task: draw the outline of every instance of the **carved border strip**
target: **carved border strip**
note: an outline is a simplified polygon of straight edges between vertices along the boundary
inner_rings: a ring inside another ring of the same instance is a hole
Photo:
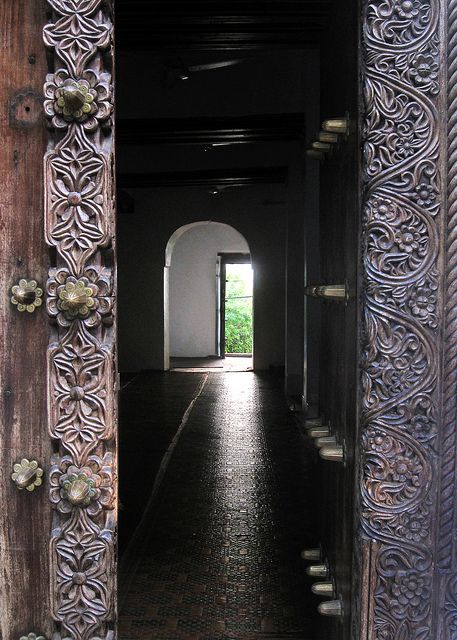
[[[447,176],[448,182],[447,201],[446,274],[445,341],[443,398],[443,429],[441,455],[440,526],[437,553],[438,579],[436,584],[440,594],[438,616],[438,628],[437,637],[441,640],[451,640],[457,636],[457,591],[456,524],[457,498],[456,494],[457,414],[457,0],[447,0],[447,22],[448,27],[447,50],[447,136]]]
[[[443,0],[366,0],[362,5],[362,82],[364,105],[364,157],[362,169],[363,200],[362,277],[361,301],[363,313],[361,341],[362,374],[361,421],[360,511],[362,548],[371,540],[370,577],[366,580],[372,587],[362,600],[365,610],[360,613],[368,640],[434,640],[434,568],[439,475],[437,467],[440,430],[442,325],[444,313],[443,232],[445,195],[441,178],[443,169],[441,108],[443,80]]]
[[[113,162],[112,131],[113,92],[111,83],[112,55],[112,28],[110,4],[101,0],[46,0],[53,11],[52,21],[44,27],[44,42],[54,53],[54,68],[46,78],[44,108],[50,122],[50,149],[45,157],[45,235],[48,245],[55,249],[56,263],[49,273],[47,307],[54,326],[48,351],[48,407],[49,433],[56,447],[50,470],[50,499],[55,512],[51,542],[51,592],[52,614],[55,624],[54,640],[112,640],[115,636],[116,596],[115,549],[114,545],[116,480],[115,419],[115,371],[113,313],[115,286],[112,259],[114,231],[113,200],[114,188],[111,167]]]

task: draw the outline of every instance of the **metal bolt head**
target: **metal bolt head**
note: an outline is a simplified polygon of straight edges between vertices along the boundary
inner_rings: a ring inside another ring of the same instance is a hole
[[[315,441],[315,443],[316,447],[320,449],[324,447],[333,447],[337,445],[336,437],[332,435],[326,435],[328,436],[318,437]]]
[[[324,564],[318,564],[316,565],[311,565],[307,567],[306,572],[310,577],[318,577],[327,578],[329,573],[328,565]]]
[[[318,612],[323,616],[333,617],[337,617],[342,618],[343,616],[343,609],[341,600],[331,600],[324,602],[320,603],[318,607]]]
[[[327,153],[331,151],[333,146],[329,143],[325,142],[316,141],[312,143],[312,148],[323,153]]]
[[[306,429],[322,426],[323,422],[322,418],[309,418],[304,421],[304,425]]]
[[[63,95],[63,99],[66,107],[70,112],[75,112],[79,110],[84,106],[85,102],[85,96],[80,90],[78,86],[72,85],[66,85],[62,91]]]
[[[320,561],[322,556],[321,549],[319,548],[316,548],[312,549],[306,549],[301,552],[301,557],[303,560],[310,561],[315,561],[319,562]]]
[[[337,133],[330,132],[326,131],[321,131],[318,137],[320,142],[324,142],[327,143],[334,144],[338,143],[339,137]]]
[[[330,431],[329,427],[325,426],[319,426],[321,427],[316,427],[308,429],[308,433],[309,437],[314,438],[321,438],[326,437],[330,435]]]
[[[334,584],[330,581],[325,582],[319,582],[312,585],[312,591],[314,594],[319,596],[333,598],[335,594],[334,593]]]
[[[326,120],[322,123],[322,129],[326,132],[341,134],[346,135],[349,133],[349,121],[347,117],[343,117],[341,118],[334,118]]]
[[[35,280],[31,280],[21,279],[18,284],[13,286],[11,290],[12,294],[11,303],[16,306],[19,311],[26,311],[30,313],[33,313],[37,307],[41,306],[42,302],[43,290],[39,288]]]
[[[339,462],[344,462],[345,459],[343,446],[325,446],[321,448],[319,454],[321,458],[328,461]]]

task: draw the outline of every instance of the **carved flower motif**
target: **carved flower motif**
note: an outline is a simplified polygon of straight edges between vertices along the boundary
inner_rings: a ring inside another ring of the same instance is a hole
[[[69,274],[67,269],[53,270],[48,281],[48,311],[51,317],[56,317],[58,322],[61,326],[68,327],[75,320],[83,321],[86,326],[91,327],[98,326],[103,318],[105,322],[110,321],[112,305],[109,295],[111,290],[109,272],[101,268],[87,268],[81,277],[77,278]]]
[[[67,263],[75,274],[80,273],[89,256],[93,254],[100,245],[105,245],[110,234],[109,229],[111,222],[111,204],[105,195],[105,183],[110,171],[104,154],[96,152],[83,130],[78,128],[70,138],[66,138],[46,160],[46,171],[50,185],[46,195],[47,239],[50,244],[57,247],[60,254],[65,256]]]
[[[435,314],[437,299],[435,291],[436,287],[433,289],[429,286],[423,286],[412,290],[408,304],[411,309],[413,315],[417,317],[419,320],[424,321],[431,326],[436,326],[436,319]]]
[[[26,636],[20,636],[22,637],[18,640],[45,640],[44,636],[38,635],[34,633],[30,633]]]
[[[438,62],[432,55],[420,53],[412,60],[412,66],[410,71],[410,75],[413,79],[416,85],[426,89],[432,88],[436,90],[437,86],[436,80],[438,76],[439,68]]]
[[[112,458],[111,454],[106,454],[103,460],[96,456],[90,456],[84,466],[77,467],[70,456],[63,457],[59,464],[51,467],[50,474],[50,483],[51,487],[50,494],[51,501],[61,513],[70,513],[75,507],[86,508],[89,514],[93,516],[98,514],[104,508],[112,508],[113,493],[112,478]]]
[[[395,482],[399,482],[403,483],[411,479],[413,484],[417,484],[417,480],[416,476],[412,474],[413,468],[412,461],[405,457],[398,457],[393,460],[391,467],[391,474],[392,478]]]
[[[389,199],[385,198],[375,198],[372,203],[372,211],[375,218],[381,221],[390,221],[394,219],[396,215],[396,207],[394,203]]]
[[[86,130],[92,131],[96,129],[100,123],[108,123],[112,112],[111,77],[107,72],[98,74],[92,69],[85,70],[80,78],[76,79],[71,77],[67,70],[61,69],[55,73],[47,76],[44,91],[46,99],[44,104],[46,113],[52,120],[52,124],[59,129],[64,129],[72,122],[77,122],[82,124]]]
[[[397,0],[394,5],[394,9],[398,16],[405,19],[411,19],[419,15],[419,4],[417,0]]]
[[[398,138],[396,141],[395,148],[397,155],[401,158],[406,158],[414,154],[417,142],[413,134],[409,134]]]
[[[76,518],[72,516],[69,527],[55,545],[55,551],[58,563],[57,578],[57,584],[59,603],[59,610],[65,617],[67,625],[75,629],[74,635],[81,638],[88,635],[88,629],[95,629],[101,618],[106,614],[110,607],[109,594],[106,588],[107,575],[110,570],[109,564],[112,552],[109,536],[100,532],[96,526],[88,519],[85,511],[81,511]]]
[[[411,429],[412,434],[414,438],[420,441],[429,440],[432,433],[432,425],[429,418],[424,415],[417,415],[412,418],[410,423]]]
[[[423,207],[432,205],[436,199],[436,194],[434,193],[434,189],[432,185],[423,183],[416,187],[413,197],[416,201],[418,205]]]
[[[395,576],[392,586],[392,594],[395,599],[391,604],[402,610],[413,619],[421,616],[421,605],[429,596],[429,582],[427,577],[415,571],[399,571]]]
[[[398,533],[407,539],[413,542],[419,543],[428,536],[428,528],[425,523],[423,518],[422,518],[416,513],[411,513],[407,511],[400,515]]]
[[[407,225],[402,225],[399,232],[395,233],[395,241],[399,249],[404,252],[408,254],[412,253],[419,248],[419,242],[421,239],[420,233],[415,230]]]
[[[369,438],[368,443],[370,449],[377,452],[381,453],[385,453],[389,451],[392,447],[392,441],[390,437],[388,437],[386,433],[380,430],[371,430],[369,434]]]

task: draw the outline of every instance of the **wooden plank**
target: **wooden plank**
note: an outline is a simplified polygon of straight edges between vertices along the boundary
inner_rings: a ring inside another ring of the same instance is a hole
[[[22,635],[33,631],[49,636],[51,629],[49,610],[48,550],[51,514],[46,483],[32,492],[18,490],[10,478],[13,464],[22,458],[35,458],[45,469],[51,453],[51,444],[47,435],[46,412],[46,348],[49,324],[43,306],[33,313],[19,312],[10,302],[10,288],[24,277],[36,279],[41,285],[45,284],[48,261],[48,254],[43,235],[43,178],[42,159],[46,146],[46,129],[42,113],[42,85],[47,66],[41,31],[45,18],[45,8],[43,0],[4,0],[0,5],[0,29],[2,36],[0,48],[0,272],[0,342],[2,350],[0,361],[0,600],[0,637],[4,640],[16,640]]]

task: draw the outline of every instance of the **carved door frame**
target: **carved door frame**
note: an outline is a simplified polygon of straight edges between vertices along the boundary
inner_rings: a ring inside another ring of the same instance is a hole
[[[457,636],[456,458],[457,370],[457,0],[361,0],[362,139],[364,150],[361,173],[362,183],[360,310],[360,362],[359,429],[355,563],[352,610],[354,640],[455,640]],[[54,450],[48,474],[54,518],[50,548],[50,590],[53,640],[114,640],[116,636],[116,443],[115,256],[113,130],[113,45],[112,0],[46,0],[51,16],[43,31],[51,67],[45,81],[45,112],[51,125],[45,163],[45,235],[52,261],[47,287],[47,309],[53,323],[48,351],[48,429]]]
[[[457,638],[456,487],[457,420],[457,0],[367,0],[361,2],[362,144],[362,226],[360,296],[360,436],[358,497],[360,506],[356,517],[355,575],[361,578],[353,602],[354,628],[361,624],[359,637],[365,640],[449,640]]]
[[[54,258],[47,285],[47,309],[53,323],[48,351],[48,423],[54,451],[49,472],[50,498],[55,513],[50,545],[50,569],[51,611],[55,629],[53,639],[92,640],[110,640],[116,636],[116,566],[115,543],[116,513],[116,392],[117,382],[115,340],[115,237],[113,117],[113,38],[112,5],[109,0],[47,0],[53,15],[43,31],[44,43],[50,52],[51,67],[44,86],[44,109],[50,124],[48,151],[44,158],[45,194],[44,203],[45,237]]]

